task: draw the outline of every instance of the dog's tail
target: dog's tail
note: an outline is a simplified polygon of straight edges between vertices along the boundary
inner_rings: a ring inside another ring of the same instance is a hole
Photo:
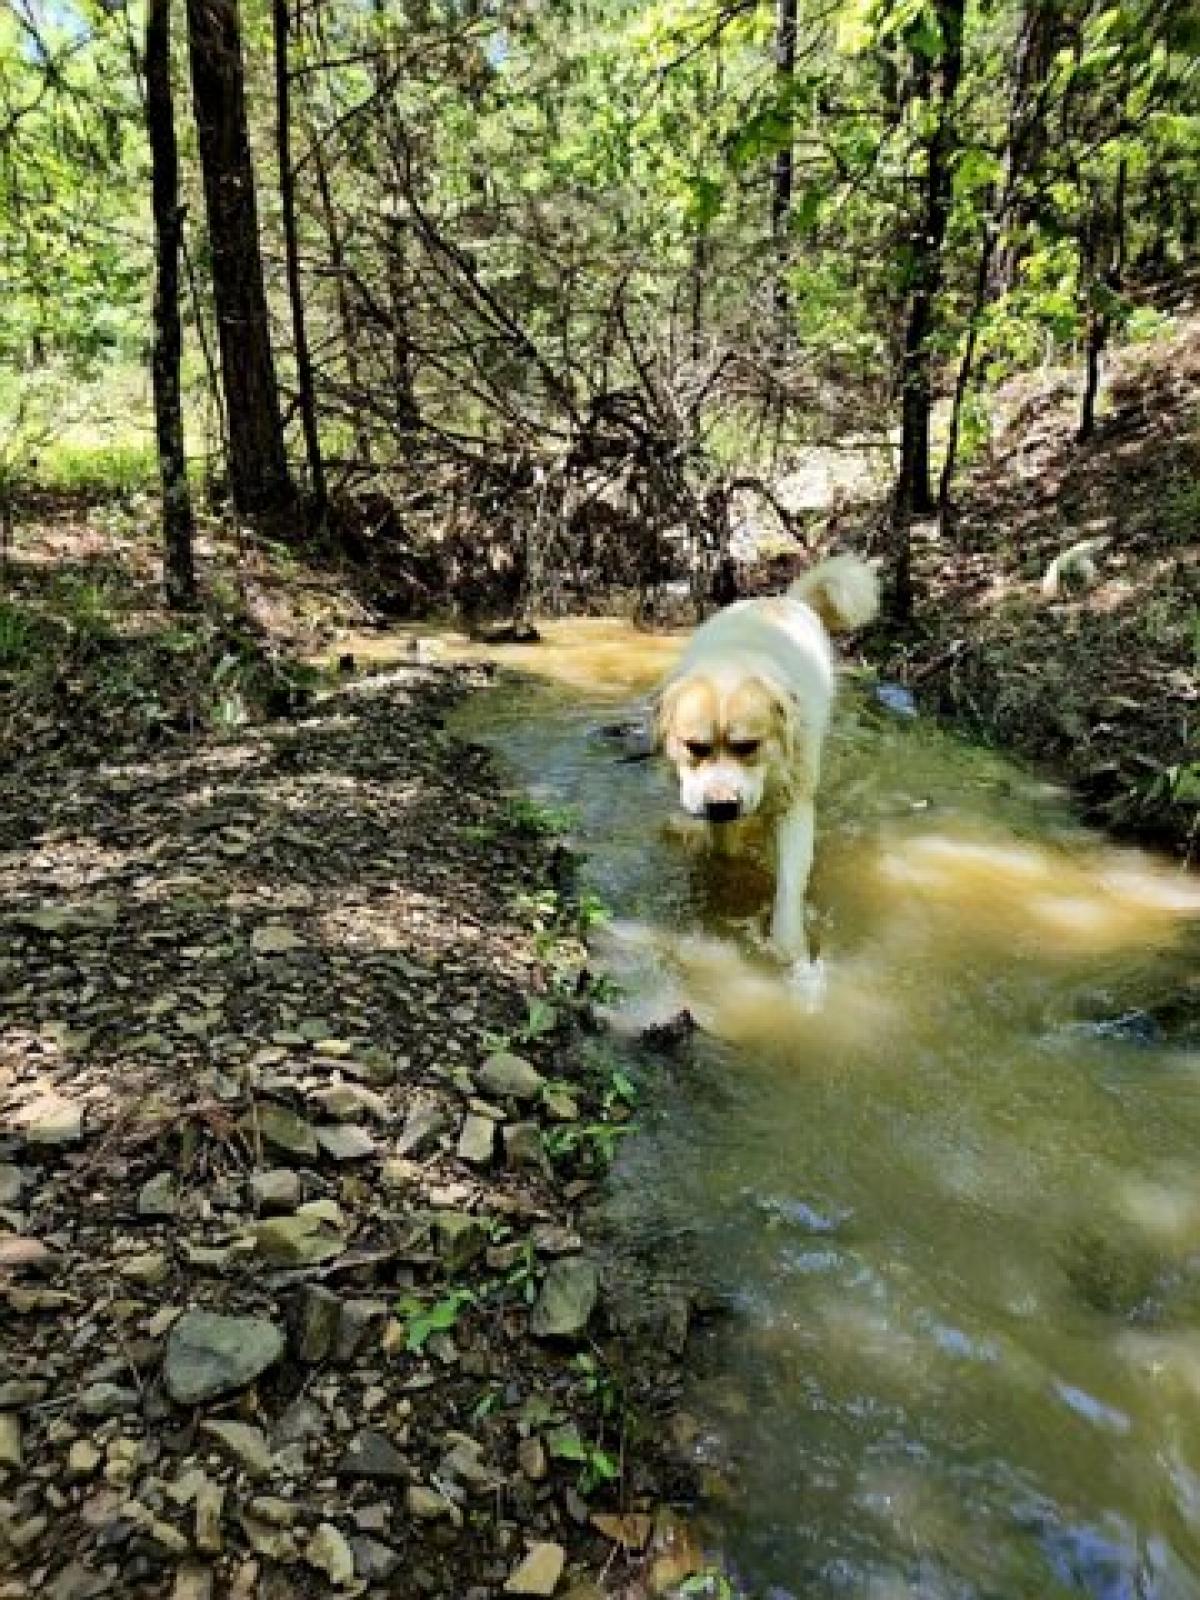
[[[845,632],[864,626],[875,618],[880,608],[879,580],[874,568],[861,558],[853,555],[840,555],[821,562],[793,583],[789,592],[816,612],[830,632]]]

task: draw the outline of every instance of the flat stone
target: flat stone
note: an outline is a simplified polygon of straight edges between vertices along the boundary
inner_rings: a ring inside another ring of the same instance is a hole
[[[321,1125],[316,1128],[316,1138],[321,1151],[332,1160],[339,1162],[359,1160],[375,1155],[377,1150],[375,1141],[369,1132],[360,1125],[347,1123]]]
[[[247,1507],[248,1513],[272,1527],[289,1528],[295,1525],[299,1516],[299,1508],[294,1502],[275,1496],[263,1496],[252,1497]]]
[[[554,1595],[565,1565],[565,1549],[560,1545],[551,1541],[532,1544],[525,1557],[511,1573],[504,1585],[504,1592],[515,1595],[548,1597]]]
[[[120,1276],[133,1282],[147,1286],[156,1286],[165,1282],[169,1275],[169,1261],[165,1251],[150,1251],[139,1253],[123,1259],[119,1266]]]
[[[451,1501],[439,1492],[422,1485],[410,1485],[406,1492],[405,1503],[409,1515],[419,1521],[434,1521],[446,1519],[457,1522],[461,1520],[461,1514]]]
[[[572,1338],[583,1334],[596,1306],[599,1294],[599,1274],[594,1264],[583,1257],[568,1257],[553,1261],[548,1268],[530,1317],[530,1330],[538,1338]]]
[[[177,1572],[170,1600],[212,1600],[214,1579],[213,1569],[192,1563],[180,1567]]]
[[[534,1435],[520,1441],[517,1447],[517,1460],[522,1472],[533,1482],[540,1482],[547,1476],[548,1464],[545,1448],[540,1439]]]
[[[139,1215],[154,1218],[165,1218],[175,1216],[178,1205],[177,1185],[174,1175],[168,1172],[161,1172],[148,1179],[139,1191],[137,1206]]]
[[[367,1535],[351,1536],[349,1543],[353,1554],[356,1574],[363,1581],[369,1583],[385,1583],[394,1575],[400,1564],[400,1555],[388,1545]]]
[[[263,955],[282,954],[306,948],[306,940],[293,929],[283,924],[267,923],[255,929],[251,936],[251,947],[256,954]]]
[[[484,1166],[490,1163],[494,1157],[496,1137],[496,1124],[492,1119],[469,1113],[464,1119],[457,1144],[457,1154],[460,1159],[474,1165]]]
[[[322,1572],[335,1587],[343,1587],[352,1582],[355,1576],[355,1560],[350,1545],[338,1529],[331,1523],[325,1522],[318,1525],[306,1547],[304,1557],[307,1564]]]
[[[403,1157],[389,1157],[382,1162],[379,1173],[379,1181],[382,1186],[391,1190],[404,1191],[416,1187],[421,1175],[421,1166],[416,1162]]]
[[[16,1207],[19,1203],[27,1181],[25,1170],[15,1164],[0,1163],[0,1208]]]
[[[256,1208],[264,1214],[290,1213],[300,1204],[302,1197],[302,1182],[299,1174],[288,1168],[274,1168],[254,1173],[250,1179],[250,1189]]]
[[[16,1234],[0,1235],[0,1270],[15,1273],[46,1274],[62,1263],[62,1257],[40,1240]]]
[[[336,1469],[339,1477],[383,1481],[407,1481],[412,1475],[411,1466],[385,1435],[373,1430],[362,1430],[351,1439]]]
[[[485,1250],[488,1236],[479,1219],[467,1212],[444,1210],[433,1214],[432,1223],[435,1246],[448,1271],[455,1274],[475,1261]]]
[[[299,1292],[293,1306],[293,1346],[297,1358],[309,1365],[326,1360],[333,1352],[343,1304],[337,1295],[320,1285],[306,1285]]]
[[[430,1153],[436,1146],[440,1138],[450,1127],[450,1118],[440,1106],[427,1103],[415,1106],[408,1116],[396,1144],[397,1154],[402,1157],[420,1157]]]
[[[253,1139],[256,1132],[266,1144],[296,1156],[315,1158],[319,1149],[316,1133],[312,1125],[292,1110],[274,1102],[263,1102],[257,1107],[256,1112],[242,1119],[241,1128]]]
[[[174,1325],[168,1340],[163,1371],[164,1384],[170,1397],[179,1404],[192,1405],[235,1392],[256,1380],[282,1357],[285,1343],[283,1333],[274,1324],[262,1318],[224,1315],[198,1310],[186,1312]]]
[[[97,1382],[86,1387],[81,1393],[78,1400],[80,1410],[88,1417],[102,1419],[133,1413],[140,1409],[141,1399],[138,1391],[108,1382]]]
[[[94,1600],[98,1596],[113,1592],[110,1578],[104,1574],[96,1571],[79,1561],[72,1561],[61,1570],[46,1592],[49,1600]]]
[[[198,1550],[207,1554],[218,1554],[223,1550],[224,1540],[222,1521],[225,1501],[225,1488],[203,1474],[197,1486],[194,1497],[194,1542]]]
[[[387,1302],[373,1299],[347,1299],[343,1305],[334,1348],[334,1359],[340,1363],[347,1363],[355,1359],[363,1350],[373,1330],[382,1324],[387,1315],[389,1307]]]
[[[40,1097],[14,1113],[10,1119],[11,1126],[23,1135],[28,1145],[50,1147],[75,1144],[81,1141],[83,1136],[83,1107],[55,1092]]]
[[[269,1263],[280,1266],[318,1265],[344,1252],[346,1242],[344,1236],[331,1227],[320,1215],[301,1211],[293,1215],[268,1218],[253,1225],[248,1232],[254,1241],[256,1253]]]
[[[20,1417],[11,1412],[0,1412],[0,1468],[19,1469],[23,1463],[23,1451],[22,1426]]]
[[[311,1399],[301,1396],[292,1402],[277,1420],[273,1432],[273,1441],[277,1448],[303,1442],[321,1435],[327,1431],[328,1421],[321,1409]]]
[[[72,1443],[68,1452],[66,1467],[66,1474],[68,1482],[79,1482],[94,1474],[103,1458],[100,1450],[90,1439],[77,1439]]]
[[[390,1120],[390,1112],[386,1101],[379,1095],[362,1085],[342,1083],[315,1091],[309,1097],[310,1103],[316,1107],[322,1115],[336,1122],[351,1122],[357,1117],[364,1115],[385,1123]]]
[[[51,1388],[47,1380],[32,1378],[6,1380],[0,1383],[0,1410],[20,1410],[36,1404],[47,1397]]]
[[[521,1101],[533,1101],[540,1096],[546,1080],[530,1062],[515,1054],[502,1051],[489,1056],[476,1073],[476,1082],[482,1092],[493,1096]]]
[[[265,1477],[270,1474],[272,1459],[265,1435],[261,1428],[240,1422],[222,1419],[205,1421],[201,1425],[201,1431],[218,1442],[225,1453],[252,1477]]]

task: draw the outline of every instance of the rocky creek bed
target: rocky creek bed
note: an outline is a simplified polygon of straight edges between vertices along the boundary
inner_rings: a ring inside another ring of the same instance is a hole
[[[531,816],[508,804],[486,754],[447,737],[443,719],[471,674],[418,667],[356,680],[292,720],[123,755],[111,764],[40,757],[0,778],[0,1595],[235,1597],[341,1594],[454,1597],[663,1593],[697,1564],[678,1507],[688,1479],[669,1442],[687,1429],[676,1408],[687,1308],[624,1291],[587,1226],[612,1125],[628,1114],[592,1024],[568,858]]]

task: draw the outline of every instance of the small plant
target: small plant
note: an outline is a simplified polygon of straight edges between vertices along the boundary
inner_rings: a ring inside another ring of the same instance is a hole
[[[432,1302],[413,1296],[406,1297],[398,1304],[398,1311],[406,1320],[406,1349],[413,1354],[420,1354],[433,1333],[453,1331],[467,1307],[476,1303],[477,1297],[473,1291],[465,1289],[454,1289]]]
[[[527,797],[516,797],[509,801],[506,808],[508,820],[514,832],[528,837],[543,838],[567,833],[577,826],[577,816],[571,808],[549,806]]]
[[[604,1484],[615,1481],[620,1475],[619,1466],[610,1453],[599,1445],[584,1439],[575,1423],[566,1423],[552,1430],[547,1436],[547,1450],[553,1459],[578,1463],[580,1468],[576,1483],[579,1493],[585,1496]]]

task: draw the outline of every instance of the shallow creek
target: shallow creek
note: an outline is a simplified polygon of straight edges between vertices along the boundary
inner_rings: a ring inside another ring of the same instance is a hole
[[[847,685],[828,750],[812,898],[827,983],[820,1005],[791,990],[755,953],[755,929],[769,889],[763,871],[704,861],[672,816],[673,784],[653,763],[632,760],[611,726],[631,717],[675,648],[614,623],[550,624],[545,644],[490,652],[530,677],[503,681],[464,708],[459,728],[496,749],[535,799],[575,811],[587,883],[615,912],[602,946],[629,1026],[687,1007],[703,1029],[679,1063],[661,1066],[643,1131],[625,1143],[612,1185],[613,1224],[635,1250],[681,1266],[729,1308],[706,1335],[692,1407],[725,1486],[716,1521],[734,1569],[752,1596],[1200,1597],[1200,1036],[1197,1026],[1200,891],[1168,863],[1109,845],[1076,824],[1060,792],[999,758],[879,705],[867,685]]]

